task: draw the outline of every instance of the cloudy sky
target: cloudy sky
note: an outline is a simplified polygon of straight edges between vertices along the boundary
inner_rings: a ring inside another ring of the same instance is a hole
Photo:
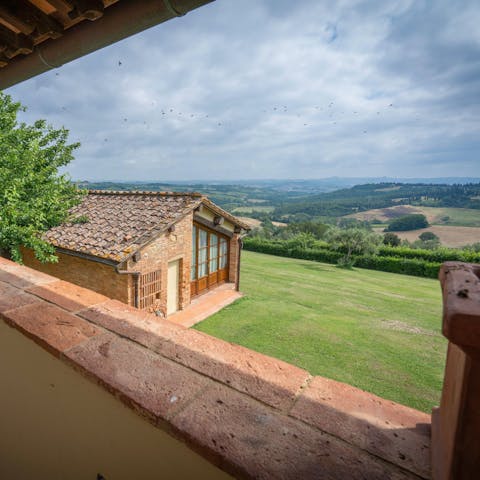
[[[284,178],[319,178],[331,176],[396,176],[401,177],[480,176],[480,3],[476,0],[325,1],[321,0],[220,0],[7,90],[29,108],[23,119],[46,118],[51,125],[68,127],[72,139],[82,144],[68,170],[74,179],[101,180],[197,180]]]

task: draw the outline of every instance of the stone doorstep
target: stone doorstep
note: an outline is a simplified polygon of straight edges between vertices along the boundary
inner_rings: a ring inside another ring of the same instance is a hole
[[[213,315],[234,302],[243,296],[241,292],[236,292],[234,284],[226,283],[196,298],[184,309],[168,316],[167,321],[189,328]]]
[[[112,300],[96,303],[100,299],[65,282],[52,282],[49,290],[33,288],[31,280],[22,283],[22,274],[30,278],[33,274],[23,267],[0,261],[0,289],[9,299],[0,313],[0,318],[100,385],[157,426],[176,436],[225,471],[243,478],[408,479],[429,478],[430,416],[347,385],[320,377],[312,377],[305,371],[281,361],[154,317]],[[87,306],[77,313],[70,311],[72,303]],[[23,300],[15,306],[15,296]],[[5,275],[14,270],[15,278]]]

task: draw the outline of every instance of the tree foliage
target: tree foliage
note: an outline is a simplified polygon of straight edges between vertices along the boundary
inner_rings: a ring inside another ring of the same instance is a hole
[[[330,245],[332,249],[340,251],[344,254],[340,263],[345,266],[353,266],[352,255],[374,254],[381,243],[381,237],[378,235],[361,228],[353,228],[345,229],[331,228],[326,235],[326,240]]]
[[[428,227],[428,222],[424,214],[410,214],[409,215],[405,215],[395,219],[390,222],[386,230],[387,231],[406,231],[419,229]]]
[[[68,129],[54,129],[43,120],[38,120],[32,125],[18,122],[17,114],[25,109],[21,104],[13,101],[10,96],[0,92],[0,253],[18,262],[22,261],[20,247],[24,246],[32,249],[39,260],[43,262],[55,262],[56,258],[53,246],[42,238],[42,233],[68,219],[70,208],[79,203],[84,193],[71,183],[67,175],[60,174],[58,170],[68,164],[73,158],[73,151],[80,145],[76,143],[68,144]]]
[[[401,244],[401,240],[399,236],[392,232],[386,232],[383,237],[383,243],[384,245],[395,246],[393,247],[398,246]]]
[[[420,240],[425,242],[426,241],[439,240],[439,237],[434,233],[430,231],[425,231],[427,232],[422,232],[419,236],[419,238]]]
[[[293,216],[300,213],[312,217],[337,217],[367,210],[384,208],[401,205],[418,205],[440,207],[454,207],[480,209],[480,184],[457,184],[453,185],[441,184],[427,184],[384,183],[359,185],[330,192],[301,196],[297,195],[297,198],[289,198],[280,203],[270,203],[276,207],[271,218],[280,219],[286,215]]]

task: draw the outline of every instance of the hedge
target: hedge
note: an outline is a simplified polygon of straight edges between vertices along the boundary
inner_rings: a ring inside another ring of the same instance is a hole
[[[377,253],[382,256],[386,256],[421,259],[426,261],[442,263],[446,261],[458,261],[476,263],[480,263],[480,253],[461,250],[450,249],[446,248],[441,248],[433,250],[417,249],[402,247],[382,246]]]
[[[437,278],[439,269],[442,261],[430,261],[419,258],[409,258],[391,255],[386,255],[387,251],[381,248],[385,253],[378,255],[371,255],[353,256],[355,266],[362,268],[429,278]],[[246,238],[244,241],[244,249],[251,251],[285,257],[295,258],[335,264],[344,254],[327,248],[312,248],[308,249],[294,248],[289,248],[285,242],[254,239]]]
[[[362,268],[409,275],[422,277],[437,278],[441,263],[435,262],[430,262],[418,259],[410,259],[406,258],[372,255],[368,256],[359,256],[355,257],[355,266]]]

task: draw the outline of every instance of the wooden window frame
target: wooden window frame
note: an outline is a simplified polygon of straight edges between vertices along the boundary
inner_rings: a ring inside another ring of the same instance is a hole
[[[193,237],[193,229],[192,232],[192,248],[191,267],[195,272],[195,280],[190,275],[191,295],[192,297],[200,294],[228,280],[229,274],[229,260],[230,246],[229,237],[216,230],[207,227],[194,221],[193,225],[196,229],[195,240]],[[200,252],[200,231],[204,230],[207,234],[207,243],[205,248],[207,252],[206,259],[206,275],[199,279],[199,263],[205,262],[199,262]],[[211,234],[217,235],[217,268],[214,272],[210,272],[210,264],[213,257],[211,257]],[[224,239],[227,247],[225,268],[219,269],[221,262],[220,249],[221,239]],[[195,262],[193,262],[193,247],[196,251]]]

